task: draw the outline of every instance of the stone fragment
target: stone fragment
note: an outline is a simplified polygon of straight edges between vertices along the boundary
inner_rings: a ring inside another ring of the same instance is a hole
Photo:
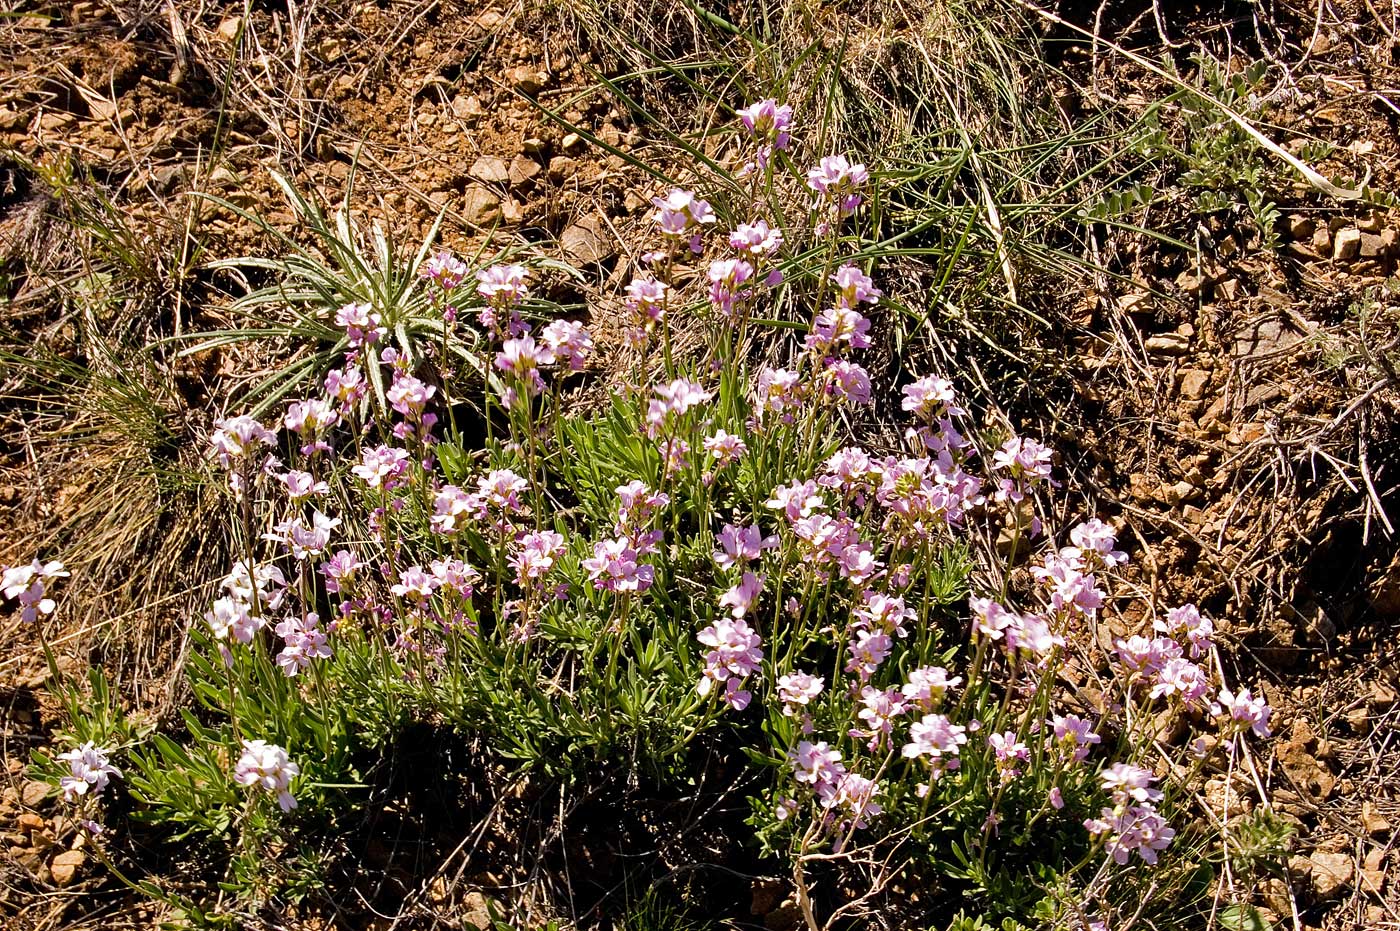
[[[539,137],[526,137],[522,142],[522,151],[528,154],[537,155],[543,152],[547,146],[546,140]]]
[[[1320,899],[1329,899],[1352,885],[1355,871],[1355,865],[1350,855],[1341,853],[1313,852],[1309,858],[1312,866],[1311,877],[1314,892]]]
[[[82,850],[67,850],[54,857],[50,864],[50,870],[55,884],[61,887],[69,885],[74,881],[77,872],[85,862],[86,856]]]
[[[1145,341],[1145,348],[1149,354],[1172,356],[1184,355],[1189,349],[1189,338],[1178,333],[1166,333],[1152,336]]]
[[[221,22],[216,31],[216,35],[221,41],[231,43],[236,40],[242,27],[242,18],[238,16],[230,16]]]
[[[473,123],[486,112],[477,96],[471,95],[459,95],[452,100],[451,111],[454,117],[465,124]]]
[[[582,138],[578,133],[570,132],[563,136],[560,144],[563,151],[571,151],[577,147],[582,143]]]
[[[511,162],[508,169],[508,178],[512,187],[522,187],[531,184],[534,180],[543,170],[539,163],[534,160],[523,155],[517,155]]]
[[[23,805],[30,808],[38,807],[45,800],[50,788],[47,783],[32,780],[25,783],[21,792],[21,800]]]
[[[570,259],[582,263],[598,263],[616,253],[616,245],[602,223],[593,217],[587,217],[567,227],[561,235],[559,240],[561,249]]]
[[[482,156],[476,160],[469,170],[471,177],[486,183],[506,183],[510,178],[510,167],[504,159],[494,156]]]
[[[463,215],[469,223],[479,226],[489,226],[501,219],[501,201],[499,197],[485,188],[478,185],[469,185],[465,192],[463,208]]]
[[[1305,240],[1311,238],[1317,228],[1317,224],[1314,218],[1300,214],[1291,214],[1288,218],[1288,228],[1290,237],[1296,240]]]
[[[1181,396],[1188,400],[1199,400],[1203,398],[1210,379],[1210,372],[1188,368],[1181,373]]]
[[[1366,833],[1375,836],[1383,836],[1389,834],[1392,829],[1390,822],[1379,812],[1371,801],[1363,801],[1361,812],[1361,822]]]
[[[548,82],[548,74],[523,65],[509,70],[508,77],[514,87],[522,93],[529,95],[533,95],[544,89]]]
[[[1383,240],[1379,234],[1364,232],[1360,233],[1359,257],[1365,259],[1374,259],[1380,257],[1385,251]]]
[[[1332,249],[1332,235],[1330,230],[1326,225],[1321,225],[1313,232],[1311,243],[1314,251],[1319,255],[1325,255]]]
[[[1350,261],[1356,259],[1360,250],[1362,233],[1356,228],[1347,228],[1337,232],[1333,246],[1333,257],[1335,261]]]

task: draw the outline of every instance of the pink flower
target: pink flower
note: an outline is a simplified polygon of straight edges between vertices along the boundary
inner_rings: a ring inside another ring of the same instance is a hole
[[[210,441],[216,458],[224,469],[234,469],[255,455],[262,448],[276,445],[276,435],[252,417],[242,415],[218,421]]]
[[[351,472],[366,483],[371,488],[383,488],[388,491],[396,487],[409,466],[410,456],[406,450],[382,445],[363,450],[361,463],[352,467]]]
[[[788,130],[791,123],[793,113],[792,106],[785,104],[779,105],[775,99],[769,98],[752,104],[735,112],[748,132],[767,146],[783,151],[788,148],[790,137]]]
[[[993,641],[1000,640],[1008,629],[1019,622],[1018,616],[991,599],[974,597],[968,601],[974,617],[974,630],[979,634]]]
[[[590,581],[596,589],[614,592],[645,592],[655,579],[653,566],[637,563],[638,553],[626,538],[620,538],[595,542],[593,557],[582,561],[581,565],[588,572]]]
[[[516,572],[516,581],[518,585],[525,586],[544,577],[554,565],[556,560],[564,552],[564,536],[556,532],[544,530],[525,534],[519,541],[519,548],[509,559],[509,563]]]
[[[383,325],[381,315],[373,310],[371,305],[362,303],[350,303],[343,306],[336,312],[335,319],[336,324],[345,330],[351,347],[356,348],[371,345],[381,339],[388,331]]]
[[[755,274],[753,265],[742,259],[722,259],[711,262],[708,271],[708,279],[710,283],[709,302],[722,317],[733,317],[735,304],[752,296],[752,289],[745,286]]]
[[[1210,707],[1213,714],[1226,716],[1226,729],[1237,732],[1249,729],[1261,738],[1270,736],[1270,725],[1271,709],[1263,697],[1254,697],[1249,689],[1244,689],[1236,693],[1221,687],[1216,702]]]
[[[957,405],[956,392],[951,382],[946,379],[935,376],[926,376],[903,388],[902,410],[912,412],[925,419],[936,420],[961,415],[966,412]]]
[[[862,199],[858,191],[870,180],[864,164],[851,164],[843,154],[824,156],[817,166],[807,172],[807,186],[819,195],[818,205],[824,200],[834,209],[838,217],[850,216],[860,206]]]
[[[936,761],[943,757],[957,757],[960,753],[960,748],[967,743],[966,728],[952,723],[945,715],[930,713],[911,725],[909,742],[902,748],[902,755],[906,758],[929,758]]]
[[[1071,542],[1078,548],[1081,554],[1091,554],[1106,567],[1121,565],[1127,561],[1127,554],[1115,549],[1116,535],[1112,527],[1097,518],[1093,518],[1074,527],[1070,533]]]
[[[545,327],[541,334],[543,342],[552,355],[554,363],[565,363],[570,371],[583,371],[584,362],[593,351],[594,343],[585,326],[581,322],[562,320],[555,320]]]
[[[700,252],[700,235],[698,230],[704,226],[713,225],[717,219],[709,203],[696,197],[693,193],[679,189],[672,189],[665,198],[655,198],[652,202],[656,209],[653,218],[663,235],[675,239],[689,238],[689,246],[692,252]]]
[[[836,286],[838,307],[852,309],[860,303],[875,303],[884,293],[873,285],[872,280],[856,265],[848,263],[840,266],[830,279]]]
[[[861,688],[857,717],[866,724],[864,728],[853,728],[848,731],[849,737],[868,738],[867,748],[873,753],[883,745],[892,732],[895,720],[908,709],[902,694],[898,688],[878,689],[868,685]]]
[[[1123,865],[1127,863],[1132,853],[1136,853],[1147,864],[1157,863],[1157,853],[1167,847],[1176,833],[1151,805],[1128,806],[1117,810],[1104,808],[1100,819],[1085,820],[1085,827],[1092,835],[1110,834],[1106,850],[1116,863]]]
[[[775,488],[770,499],[765,504],[766,508],[782,511],[790,522],[812,516],[814,512],[825,509],[826,503],[818,492],[815,481],[808,480],[804,482],[795,481],[788,485]]]
[[[534,395],[544,390],[544,383],[539,371],[539,366],[547,366],[553,362],[553,353],[547,348],[538,346],[532,336],[524,335],[520,337],[505,340],[500,351],[495,358],[495,368],[514,376],[523,383],[527,394]]]
[[[797,374],[789,370],[764,366],[760,371],[755,383],[755,392],[759,408],[765,413],[777,413],[783,423],[793,422],[795,412],[801,409],[806,395],[806,388],[801,382]]]
[[[747,452],[747,445],[743,439],[720,429],[713,435],[704,440],[704,450],[715,459],[717,468],[723,468],[736,462]]]
[[[696,690],[706,697],[717,683],[725,683],[727,694],[732,695],[742,680],[760,668],[763,656],[760,636],[741,618],[721,619],[716,621],[696,635],[701,644],[712,648],[704,655],[705,669]]]
[[[1052,717],[1053,740],[1060,752],[1074,762],[1081,762],[1088,756],[1091,746],[1101,743],[1100,735],[1092,730],[1092,723],[1074,715],[1062,716],[1057,714]]]
[[[805,339],[806,347],[822,354],[835,352],[844,344],[853,349],[869,348],[870,342],[869,336],[870,322],[858,312],[850,307],[841,305],[821,310],[814,320],[811,332]]]
[[[1157,779],[1150,771],[1132,764],[1117,763],[1100,773],[1104,789],[1111,794],[1115,805],[1122,806],[1127,804],[1130,799],[1139,803],[1159,801],[1162,797],[1162,792],[1151,786]]]
[[[430,519],[430,525],[433,531],[440,534],[451,534],[459,529],[458,521],[475,513],[473,498],[456,485],[445,485],[434,495],[434,514]]]
[[[351,550],[340,550],[322,563],[319,570],[325,579],[325,585],[327,593],[332,594],[340,593],[352,580],[363,564]]]
[[[467,265],[446,251],[438,253],[428,260],[423,271],[423,277],[430,279],[446,292],[457,288],[465,278],[468,272]]]
[[[279,805],[284,812],[297,808],[297,804],[289,790],[291,780],[300,773],[299,766],[290,760],[285,749],[261,740],[242,740],[243,752],[235,767],[234,778],[239,785],[250,787],[258,787],[270,792],[276,792]]]
[[[867,682],[893,650],[893,642],[889,634],[881,630],[857,630],[848,645],[848,659],[844,668],[848,672],[856,673],[862,683]]]
[[[54,561],[43,563],[36,559],[31,564],[6,568],[0,576],[0,590],[5,598],[17,600],[21,608],[21,621],[27,624],[36,622],[39,617],[51,615],[56,607],[56,602],[48,596],[48,580],[70,576],[61,562]]]
[[[713,554],[716,565],[723,569],[729,569],[741,564],[759,559],[764,549],[768,549],[777,545],[776,537],[763,537],[758,526],[743,526],[727,524],[716,537],[721,549]]]
[[[295,503],[300,503],[311,497],[324,495],[328,493],[329,487],[326,482],[316,480],[313,475],[307,472],[298,470],[289,470],[281,479],[286,489],[289,498]]]
[[[476,292],[491,308],[499,312],[508,310],[524,302],[530,296],[526,282],[530,273],[525,267],[517,264],[498,264],[477,272],[478,287]]]
[[[1120,639],[1115,642],[1115,650],[1120,664],[1130,673],[1154,674],[1169,661],[1182,657],[1181,647],[1173,640],[1161,637],[1150,640],[1136,635],[1125,640]]]
[[[1165,622],[1161,619],[1154,620],[1154,629],[1189,645],[1192,658],[1199,658],[1208,650],[1212,642],[1214,631],[1213,625],[1209,618],[1202,616],[1194,603],[1168,610]]]
[[[414,565],[400,571],[400,580],[389,588],[393,594],[422,605],[428,600],[440,584],[439,580],[420,566]]]
[[[778,697],[783,704],[783,715],[791,717],[797,712],[795,706],[806,707],[820,695],[824,688],[825,682],[824,678],[799,671],[780,677],[777,684]]]
[[[949,677],[948,670],[938,666],[918,667],[909,673],[908,680],[901,690],[906,701],[924,712],[931,712],[940,706],[948,690],[955,688],[963,682],[961,677]]]
[[[812,787],[819,796],[828,795],[833,791],[837,780],[847,771],[841,761],[841,751],[833,749],[824,741],[813,743],[802,739],[789,753],[788,760],[797,782]]]
[[[993,734],[988,737],[988,745],[994,752],[995,759],[1000,778],[1003,783],[1009,782],[1021,773],[1020,765],[1030,760],[1030,753],[1026,745],[1018,740],[1015,731],[1008,731],[1003,733]]]
[[[752,223],[741,224],[730,234],[729,241],[731,247],[755,256],[765,256],[776,252],[781,246],[784,240],[782,230],[778,228],[771,228],[766,221],[759,219]]]
[[[737,619],[745,616],[752,608],[762,591],[765,579],[764,575],[757,575],[751,572],[745,572],[740,582],[723,593],[719,600],[720,607],[730,607],[732,616]]]
[[[111,776],[122,777],[121,771],[110,763],[108,757],[111,752],[97,747],[93,742],[87,742],[74,749],[58,755],[56,760],[69,763],[69,773],[60,780],[65,802],[71,803],[90,792],[94,795],[100,794],[107,786]]]
[[[1151,690],[1150,697],[1179,697],[1186,705],[1203,704],[1210,688],[1210,679],[1201,667],[1187,659],[1179,657],[1168,661],[1157,671],[1156,681]]]
[[[826,380],[825,391],[839,400],[854,404],[870,404],[872,400],[870,375],[863,367],[855,363],[843,360],[829,362],[825,370]]]
[[[309,666],[312,660],[330,658],[332,654],[326,634],[319,626],[319,615],[308,612],[303,618],[289,617],[276,626],[275,631],[284,641],[284,648],[277,654],[276,661],[286,677],[293,677]]]

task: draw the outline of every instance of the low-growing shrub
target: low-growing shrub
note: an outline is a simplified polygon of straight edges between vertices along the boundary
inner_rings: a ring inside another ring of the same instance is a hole
[[[1125,556],[1104,521],[1060,522],[1053,450],[969,414],[952,379],[931,373],[898,386],[902,433],[852,428],[881,391],[860,362],[882,294],[857,223],[877,179],[843,154],[801,172],[789,158],[791,110],[768,100],[739,111],[737,183],[724,194],[736,228],[723,235],[711,203],[680,188],[655,199],[653,241],[619,303],[626,347],[612,353],[635,377],[602,407],[570,406],[566,389],[598,349],[583,322],[526,312],[533,271],[520,263],[474,268],[448,253],[427,260],[413,294],[394,292],[421,325],[392,328],[373,302],[324,309],[344,344],[343,359],[273,424],[238,415],[220,422],[210,441],[241,552],[203,618],[188,629],[193,697],[180,735],[126,723],[96,677],[94,698],[70,697],[75,751],[39,761],[102,849],[102,799],[124,785],[130,816],[224,852],[227,908],[279,910],[305,892],[291,864],[314,833],[335,830],[360,803],[377,755],[410,725],[426,724],[468,736],[511,764],[565,783],[590,766],[623,766],[656,784],[685,779],[698,747],[737,758],[762,775],[750,800],[752,842],[790,881],[809,928],[859,927],[880,906],[889,925],[1115,927],[1124,915],[1187,913],[1218,892],[1215,869],[1227,864],[1226,811],[1202,818],[1191,793],[1205,773],[1248,766],[1247,735],[1268,735],[1269,707],[1223,680],[1210,620],[1190,604],[1165,610],[1114,590]],[[5,570],[5,593],[36,618],[55,609],[47,591],[62,567],[40,563]],[[215,921],[216,899],[182,897],[185,914]],[[800,328],[773,316],[780,302],[812,314]],[[700,353],[677,351],[679,329],[705,334]],[[484,413],[477,436],[462,428],[469,403]],[[1137,634],[1114,637],[1127,617],[1143,618]],[[1251,864],[1274,847],[1250,842]]]

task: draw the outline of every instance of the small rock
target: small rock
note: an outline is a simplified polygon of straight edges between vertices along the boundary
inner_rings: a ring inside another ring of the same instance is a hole
[[[1362,234],[1358,229],[1348,228],[1339,231],[1336,235],[1333,247],[1333,257],[1335,261],[1352,261],[1359,255]]]
[[[1240,291],[1240,283],[1237,279],[1229,278],[1223,280],[1216,284],[1215,289],[1215,293],[1219,299],[1227,301],[1232,301],[1238,298]]]
[[[1182,371],[1180,387],[1182,397],[1188,400],[1199,400],[1203,398],[1210,379],[1210,373],[1203,370],[1189,369]]]
[[[1364,233],[1381,233],[1382,225],[1381,217],[1377,213],[1373,213],[1357,221],[1357,228]]]
[[[23,805],[30,808],[38,807],[48,795],[50,787],[47,783],[31,780],[24,784],[21,795],[21,800]]]
[[[1360,232],[1359,256],[1364,259],[1374,259],[1380,257],[1386,250],[1381,236],[1374,233]]]
[[[454,117],[464,123],[472,123],[485,114],[485,110],[477,96],[467,95],[459,95],[452,100],[451,111]]]
[[[1332,235],[1330,230],[1326,225],[1318,227],[1314,232],[1311,243],[1314,251],[1319,255],[1324,255],[1331,251],[1332,247]]]
[[[1384,253],[1388,255],[1393,254],[1397,251],[1397,245],[1400,245],[1400,232],[1394,229],[1386,229],[1380,234],[1381,242],[1381,247]]]
[[[509,72],[509,79],[516,89],[525,94],[530,95],[536,94],[548,84],[548,74],[526,66],[518,66]]]
[[[470,176],[486,183],[504,183],[510,180],[510,167],[504,159],[494,156],[484,156],[477,159],[469,170]]]
[[[1360,888],[1362,892],[1370,893],[1378,896],[1382,894],[1386,873],[1381,870],[1362,870],[1360,876]]]
[[[1300,214],[1291,214],[1288,218],[1288,228],[1290,237],[1296,240],[1305,240],[1311,238],[1317,228],[1317,224],[1314,218]]]
[[[503,220],[507,223],[520,223],[524,216],[524,212],[523,205],[517,200],[513,198],[507,198],[502,204],[501,208]]]
[[[478,226],[491,226],[502,218],[500,198],[490,191],[478,185],[469,185],[465,191],[463,209],[464,216],[469,223]]]
[[[85,863],[86,855],[80,850],[70,850],[61,853],[54,857],[50,864],[50,870],[55,884],[61,887],[72,883],[78,870]]]
[[[1361,821],[1366,833],[1375,836],[1385,836],[1393,829],[1390,823],[1384,816],[1379,813],[1372,802],[1368,800],[1363,802],[1361,812]]]
[[[577,164],[574,159],[562,156],[556,156],[549,161],[548,176],[551,181],[557,183],[563,182],[567,178],[576,170]]]
[[[1341,853],[1314,852],[1309,858],[1312,864],[1311,877],[1314,892],[1320,899],[1328,899],[1351,885],[1355,871],[1355,865],[1350,855]]]
[[[1198,496],[1198,489],[1189,482],[1181,480],[1168,487],[1166,497],[1169,504],[1178,505],[1186,501],[1193,499]]]
[[[1179,356],[1185,354],[1189,349],[1189,338],[1177,333],[1167,333],[1151,336],[1146,340],[1145,347],[1149,354],[1173,356]]]
[[[539,163],[523,155],[517,155],[511,162],[508,169],[508,178],[512,187],[523,187],[529,185],[543,170]]]
[[[546,140],[538,137],[527,137],[522,142],[522,151],[527,154],[536,155],[543,153],[547,146]]]
[[[472,890],[464,896],[461,905],[461,909],[457,917],[467,927],[489,928],[495,924],[485,896],[479,891]]]
[[[17,819],[17,824],[20,830],[27,833],[30,833],[43,830],[46,824],[45,819],[40,815],[34,812],[22,812]]]
[[[242,18],[238,16],[232,16],[223,20],[217,28],[216,35],[221,41],[231,43],[236,40],[242,27]]]
[[[563,136],[560,144],[563,151],[570,151],[577,147],[581,144],[582,140],[581,136],[573,131]]]
[[[1381,710],[1387,709],[1395,703],[1397,695],[1395,690],[1384,682],[1378,681],[1373,684],[1368,703],[1374,708]]]
[[[1383,862],[1387,853],[1386,849],[1378,847],[1373,847],[1367,853],[1363,861],[1363,869],[1370,870],[1381,870],[1383,867]]]
[[[599,221],[590,217],[569,226],[561,233],[559,242],[561,250],[573,260],[582,263],[598,263],[615,253],[616,247],[611,237]]]

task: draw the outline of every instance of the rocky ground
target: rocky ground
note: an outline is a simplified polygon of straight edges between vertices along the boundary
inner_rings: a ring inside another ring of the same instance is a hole
[[[1394,825],[1400,824],[1400,748],[1396,744],[1400,594],[1400,379],[1400,214],[1390,202],[1337,202],[1291,181],[1278,191],[1271,249],[1233,212],[1201,219],[1179,209],[1149,220],[1194,247],[1188,250],[1119,232],[1097,243],[1114,278],[1092,278],[1056,321],[1069,387],[1053,422],[1070,480],[1134,539],[1144,594],[1199,602],[1223,621],[1236,666],[1263,680],[1281,738],[1239,786],[1244,799],[1265,799],[1298,829],[1292,860],[1259,891],[1276,924],[1298,928],[1400,928]],[[627,231],[643,217],[650,181],[631,153],[664,151],[669,141],[598,80],[636,67],[557,9],[366,3],[298,11],[294,5],[23,4],[0,25],[0,270],[8,344],[85,354],[80,328],[54,294],[86,278],[55,216],[62,184],[95,184],[110,195],[117,245],[154,274],[152,298],[118,323],[131,331],[193,332],[227,325],[230,282],[203,262],[269,249],[269,234],[232,208],[255,209],[273,227],[298,236],[297,223],[268,170],[280,170],[333,203],[354,183],[355,202],[406,237],[421,235],[441,213],[445,245],[458,251],[544,245],[586,273],[603,292],[626,270]],[[1395,190],[1400,64],[1394,13],[1362,4],[1273,11],[1271,25],[1293,42],[1274,52],[1286,75],[1268,132],[1292,152],[1323,138],[1346,164],[1366,167],[1372,191]],[[30,929],[74,927],[87,891],[108,888],[74,832],[23,766],[58,720],[46,663],[13,618],[0,638],[4,774],[0,779],[0,907]],[[6,371],[0,463],[0,562],[27,558],[34,541],[57,534],[104,480],[36,430],[23,379]],[[183,428],[197,434],[254,358],[214,350],[181,362],[173,378]],[[1130,66],[1106,60],[1077,65],[1123,107],[1143,109],[1162,90]],[[179,647],[143,645],[139,700],[165,701]],[[60,669],[74,672],[90,659],[121,661],[111,640],[86,627],[59,650]],[[1230,16],[1199,9],[1183,15],[1204,43]],[[782,910],[762,884],[755,884],[756,921]],[[157,606],[142,612],[145,635],[177,620]],[[150,916],[123,912],[120,926],[138,926]],[[639,93],[664,96],[664,86],[639,83]],[[594,291],[553,295],[583,303]],[[107,892],[104,909],[126,908]]]

